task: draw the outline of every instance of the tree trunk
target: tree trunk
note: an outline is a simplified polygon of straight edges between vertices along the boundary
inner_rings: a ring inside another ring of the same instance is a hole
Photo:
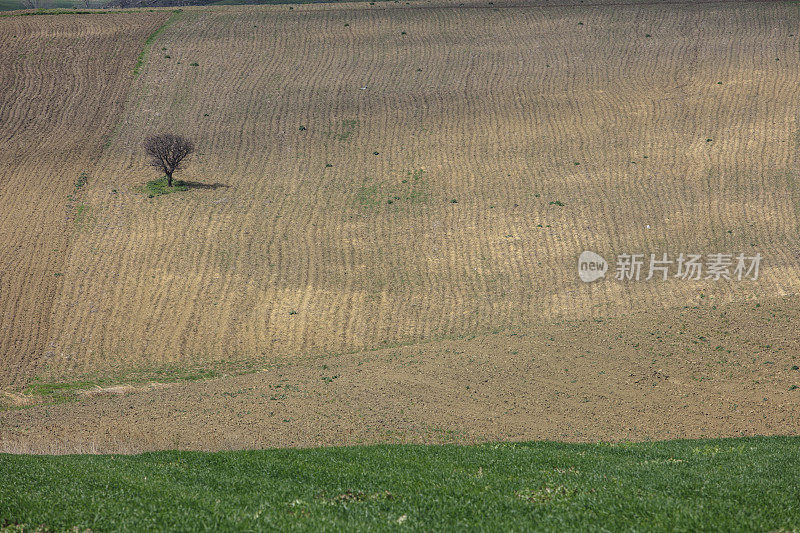
[[[172,173],[168,172],[166,175],[167,177],[167,181],[168,187],[172,187]]]

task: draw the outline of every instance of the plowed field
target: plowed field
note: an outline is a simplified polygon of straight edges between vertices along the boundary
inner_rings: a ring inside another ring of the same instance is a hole
[[[796,354],[774,350],[774,340],[797,324],[793,297],[800,286],[798,227],[798,102],[800,98],[800,15],[797,4],[777,2],[582,4],[380,3],[202,8],[168,12],[0,18],[0,244],[0,385],[16,398],[32,383],[106,379],[167,368],[261,369],[318,358],[387,356],[394,345],[421,355],[429,379],[458,384],[504,358],[492,338],[496,331],[540,336],[542,343],[507,350],[554,358],[543,339],[558,338],[568,323],[582,323],[563,356],[575,363],[603,337],[606,352],[624,351],[625,365],[650,365],[657,353],[629,350],[678,314],[733,306],[727,318],[754,346],[697,343],[696,361],[736,358],[740,372],[718,374],[712,387],[739,390],[770,361],[782,368],[779,388],[791,386]],[[613,280],[613,258],[621,254],[758,254],[763,257],[758,280]],[[563,419],[539,426],[541,413],[510,422],[518,431],[468,424],[470,438],[650,438],[701,434],[694,422],[669,427],[676,412],[666,409],[662,421],[631,433],[612,429],[615,413],[636,413],[636,391],[603,407],[609,426],[602,431],[585,412],[576,430]],[[147,166],[140,143],[161,130],[191,137],[199,148],[176,178],[189,181],[189,191],[149,198],[140,186],[158,175]],[[783,432],[785,402],[768,407],[768,423],[709,424],[709,433]],[[612,262],[607,279],[589,284],[579,281],[575,263],[582,250],[596,251]],[[395,370],[381,366],[348,409],[363,411]],[[455,361],[435,347],[447,342],[474,344],[477,360]],[[543,391],[569,390],[570,378],[549,368]],[[762,301],[789,322],[779,330],[758,318]],[[520,391],[531,368],[516,360],[509,391]],[[638,325],[599,334],[605,320],[634,317]],[[243,445],[294,444],[256,432]],[[451,417],[467,408],[451,405],[432,426],[452,428]],[[591,372],[625,371],[600,357]],[[119,396],[86,399],[121,409]],[[387,429],[404,432],[424,416]],[[699,410],[707,397],[690,395]],[[210,447],[234,445],[211,438]]]

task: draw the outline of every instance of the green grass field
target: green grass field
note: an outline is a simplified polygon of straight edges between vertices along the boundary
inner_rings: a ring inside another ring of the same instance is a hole
[[[169,451],[131,456],[0,456],[0,523],[9,531],[34,529],[43,525],[55,531],[89,528],[94,531],[226,530],[435,530],[656,531],[797,531],[800,527],[800,438],[780,437],[623,444],[508,443],[465,446],[388,445],[365,447],[248,451],[211,453]]]

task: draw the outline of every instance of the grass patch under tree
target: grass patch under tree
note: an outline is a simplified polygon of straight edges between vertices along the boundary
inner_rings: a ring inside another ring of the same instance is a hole
[[[142,192],[148,194],[149,197],[153,197],[178,192],[185,191],[190,188],[186,182],[179,180],[174,180],[172,188],[168,186],[166,176],[158,179],[149,181],[142,187]]]

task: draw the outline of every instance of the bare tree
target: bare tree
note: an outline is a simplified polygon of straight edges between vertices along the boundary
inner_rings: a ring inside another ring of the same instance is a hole
[[[40,0],[22,0],[22,6],[27,9],[39,9],[42,5],[42,1]]]
[[[147,155],[151,158],[150,165],[164,172],[167,177],[167,181],[168,187],[172,187],[172,178],[173,172],[179,169],[184,160],[194,149],[193,141],[171,134],[160,134],[146,138],[143,146]]]

